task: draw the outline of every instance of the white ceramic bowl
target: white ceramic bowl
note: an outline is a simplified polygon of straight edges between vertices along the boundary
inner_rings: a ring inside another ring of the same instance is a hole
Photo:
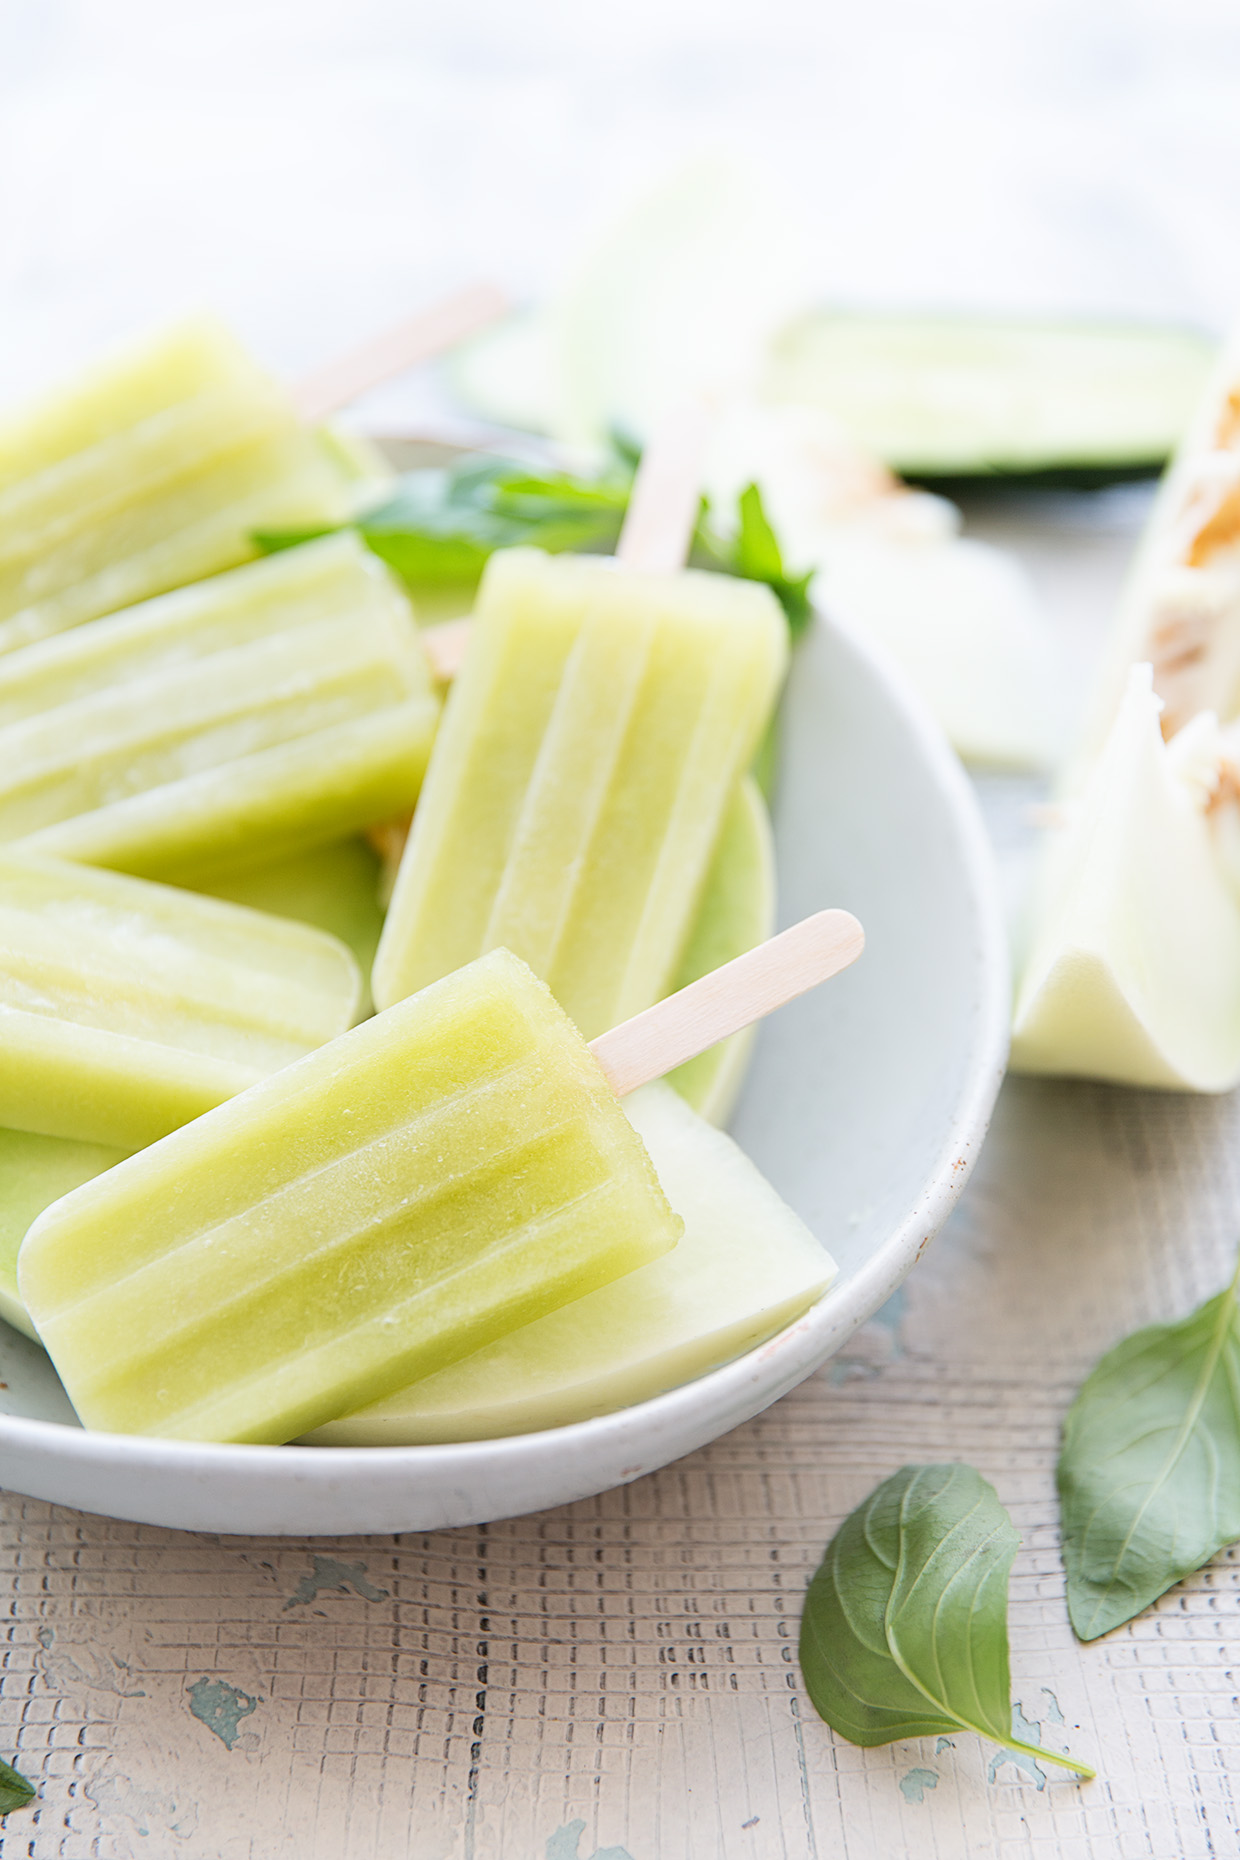
[[[776,827],[783,923],[830,904],[851,908],[867,927],[867,952],[856,967],[766,1023],[732,1129],[743,1146],[832,1251],[842,1270],[833,1288],[804,1318],[744,1357],[672,1392],[617,1414],[538,1434],[460,1445],[375,1449],[221,1446],[88,1433],[79,1428],[43,1352],[0,1322],[0,1483],[34,1497],[116,1517],[225,1533],[310,1535],[427,1530],[541,1510],[638,1478],[722,1434],[776,1401],[831,1355],[903,1280],[959,1195],[984,1133],[1005,1063],[1008,999],[1005,946],[988,851],[970,787],[938,731],[884,663],[833,625],[820,620],[797,654],[789,693]]]

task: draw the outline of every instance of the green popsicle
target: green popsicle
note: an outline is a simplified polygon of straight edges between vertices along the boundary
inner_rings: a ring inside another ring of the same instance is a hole
[[[0,842],[23,840],[58,856],[188,884],[334,839],[414,804],[437,722],[439,705],[412,611],[388,571],[347,532],[251,564],[0,659]]]
[[[745,776],[736,789],[726,811],[693,924],[671,991],[675,992],[755,946],[775,932],[776,878],[771,823],[764,797],[752,777]],[[675,1069],[666,1079],[695,1111],[717,1126],[727,1122],[740,1091],[757,1030],[750,1026]]]
[[[0,422],[0,652],[5,652],[250,560],[255,554],[253,531],[265,528],[329,526],[347,520],[367,491],[382,488],[377,460],[303,427],[285,391],[263,373],[224,326],[205,316],[183,322],[85,371],[78,379]]]
[[[157,1138],[344,1031],[357,1013],[361,980],[353,957],[338,940],[312,928],[164,886],[16,851],[0,852],[0,1126],[133,1150]]]
[[[788,631],[769,588],[717,574],[641,572],[602,558],[558,556],[524,548],[498,552],[486,566],[465,664],[453,687],[395,887],[371,983],[376,1001],[385,1006],[488,949],[505,945],[530,964],[589,1038],[644,1009],[671,989],[727,805],[767,719],[785,664]]]
[[[376,1399],[668,1251],[682,1230],[601,1068],[544,986],[510,953],[498,950],[343,1036],[62,1199],[36,1220],[21,1248],[19,1291],[83,1422],[90,1427],[192,1439],[280,1442]]]

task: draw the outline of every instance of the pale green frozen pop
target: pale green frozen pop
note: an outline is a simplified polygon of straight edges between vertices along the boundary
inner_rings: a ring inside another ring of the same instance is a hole
[[[386,568],[349,532],[302,545],[0,659],[0,842],[23,840],[58,856],[153,877],[191,883],[334,839],[414,804],[438,720],[439,702],[409,603]]]
[[[84,1424],[96,1428],[194,1439],[280,1442],[375,1399],[667,1251],[680,1234],[642,1144],[618,1105],[604,1071],[544,986],[510,953],[498,950],[336,1040],[57,1202],[29,1230],[19,1260],[19,1291]]]
[[[673,986],[727,806],[769,715],[786,662],[788,628],[768,587],[718,574],[640,570],[605,558],[557,556],[522,547],[492,555],[483,577],[468,652],[449,699],[396,884],[372,979],[375,1001],[387,1005],[492,947],[510,947],[540,975],[588,1038],[648,1007]]]
[[[0,1126],[131,1150],[154,1140],[346,1030],[357,1012],[361,981],[355,961],[339,940],[307,926],[160,885],[20,852],[0,852]]]
[[[288,393],[262,371],[222,323],[205,317],[186,320],[85,371],[77,379],[0,421],[0,653],[248,561],[257,553],[253,533],[264,528],[331,526],[347,520],[367,493],[383,488],[377,460],[303,424]]]

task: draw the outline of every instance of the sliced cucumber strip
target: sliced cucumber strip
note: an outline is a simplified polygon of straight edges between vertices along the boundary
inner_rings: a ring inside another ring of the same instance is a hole
[[[971,478],[1007,474],[1106,481],[1157,471],[1166,460],[1187,425],[1216,355],[1217,345],[1210,336],[1189,329],[1125,324],[817,312],[788,326],[772,347],[764,393],[773,400],[813,405],[832,413],[898,474],[919,478]]]

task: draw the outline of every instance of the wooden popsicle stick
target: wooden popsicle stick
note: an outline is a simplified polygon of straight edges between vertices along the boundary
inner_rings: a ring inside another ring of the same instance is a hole
[[[670,573],[685,566],[699,510],[704,456],[712,422],[712,411],[703,399],[684,402],[660,424],[643,450],[615,553],[617,561],[635,569]]]
[[[458,673],[463,662],[472,630],[472,621],[466,617],[423,629],[420,636],[435,678],[443,682],[450,682]]]
[[[712,972],[589,1043],[618,1098],[658,1078],[846,968],[862,953],[866,937],[858,920],[846,911],[835,909],[819,912]]]
[[[292,389],[293,402],[304,419],[315,422],[351,403],[368,390],[428,360],[507,313],[510,306],[500,290],[487,283],[476,283],[439,301],[302,378]]]

